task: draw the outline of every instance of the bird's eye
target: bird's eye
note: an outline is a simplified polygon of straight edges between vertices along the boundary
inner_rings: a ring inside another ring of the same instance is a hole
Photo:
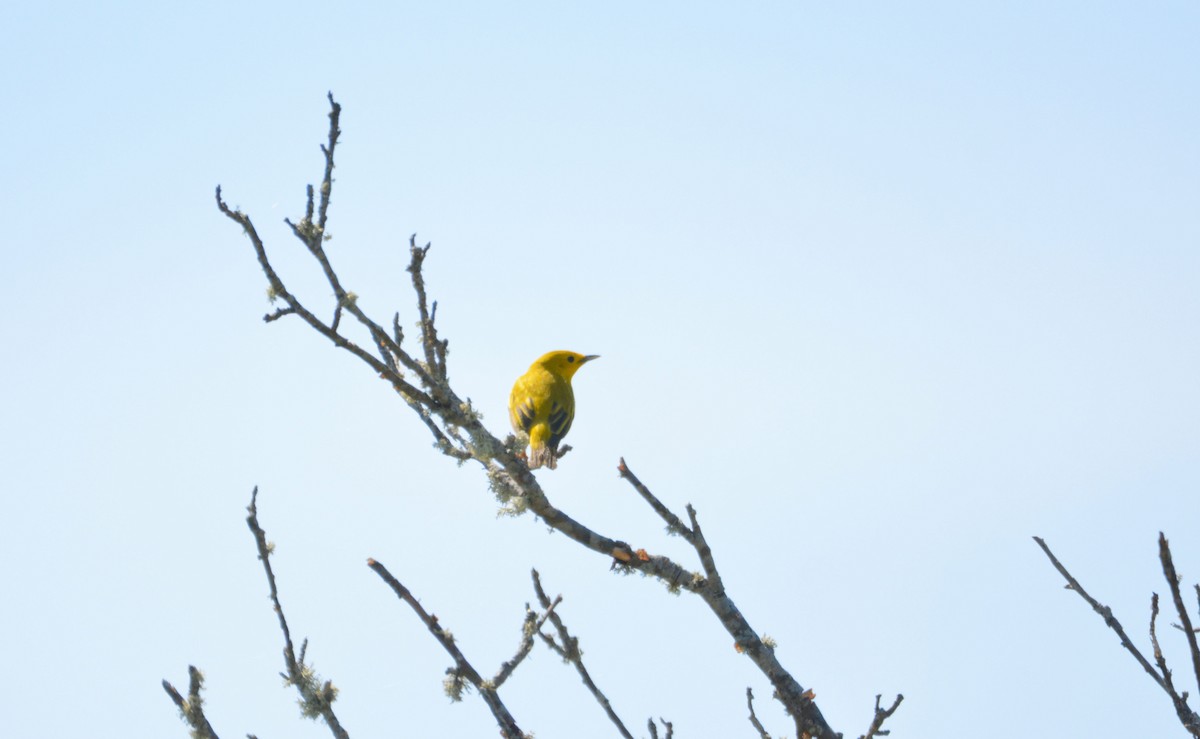
[[[569,363],[574,363],[575,361],[575,357],[573,356],[568,356],[567,359]]]

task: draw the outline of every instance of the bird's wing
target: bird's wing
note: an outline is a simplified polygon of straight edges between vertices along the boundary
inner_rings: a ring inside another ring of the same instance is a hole
[[[510,418],[513,428],[529,433],[534,423],[536,415],[536,410],[533,399],[527,396],[522,398],[514,395],[510,403]]]
[[[574,403],[570,402],[565,405],[556,401],[552,401],[548,423],[551,431],[550,446],[555,449],[567,433],[572,425],[574,413]]]

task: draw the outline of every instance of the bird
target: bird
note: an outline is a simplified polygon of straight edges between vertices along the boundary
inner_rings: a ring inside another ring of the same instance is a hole
[[[559,350],[543,354],[514,382],[509,401],[510,421],[515,432],[528,434],[530,452],[527,459],[531,470],[545,466],[555,470],[560,455],[559,444],[569,431],[575,415],[575,401],[571,381],[578,369],[586,363],[598,358],[598,355],[583,355],[575,352]]]

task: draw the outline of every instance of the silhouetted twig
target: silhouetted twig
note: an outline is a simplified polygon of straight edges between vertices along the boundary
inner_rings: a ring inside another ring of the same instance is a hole
[[[493,682],[483,678],[467,659],[456,644],[453,635],[439,624],[437,617],[427,612],[406,587],[388,571],[384,565],[373,559],[368,559],[367,565],[388,584],[398,597],[412,609],[434,637],[450,655],[454,661],[454,667],[448,669],[446,685],[448,695],[454,700],[461,700],[462,689],[468,684],[476,690],[492,713],[500,728],[501,734],[506,739],[521,739],[525,736],[499,695]]]
[[[508,678],[530,653],[534,645],[534,635],[539,633],[546,620],[554,615],[554,610],[561,601],[560,595],[551,602],[541,604],[545,610],[540,616],[526,604],[526,615],[523,622],[522,635],[517,651],[513,658],[502,663],[497,674],[491,679],[494,687],[499,688]]]
[[[1179,584],[1180,579],[1176,572],[1167,539],[1161,531],[1159,537],[1159,553],[1164,575],[1168,583],[1181,625],[1189,646],[1189,650],[1197,683],[1197,687],[1200,688],[1200,646],[1187,609],[1184,603]]]
[[[557,604],[562,598],[558,595],[552,603],[542,587],[539,574],[535,568],[531,573],[536,595],[541,606],[547,609],[551,622],[558,632],[559,638],[556,643],[554,637],[538,631],[539,635],[546,644],[565,661],[574,665],[583,682],[622,736],[626,739],[634,739],[615,712],[608,699],[593,681],[582,660],[582,655],[578,647],[578,639],[571,636],[561,617],[549,608],[552,604]]]
[[[669,530],[676,531],[696,550],[705,574],[693,573],[690,581],[685,588],[699,595],[734,639],[735,647],[749,658],[767,676],[775,690],[775,696],[783,705],[795,723],[798,736],[831,737],[835,735],[812,699],[812,692],[804,689],[776,659],[773,646],[768,645],[751,626],[726,592],[710,546],[700,527],[695,509],[689,503],[686,507],[691,526],[684,525],[679,517],[670,511],[629,468],[622,458],[617,468],[621,477],[627,480],[668,525]],[[666,558],[644,555],[647,561],[652,562]]]
[[[1066,588],[1078,593],[1118,636],[1121,643],[1155,682],[1170,698],[1178,718],[1185,729],[1194,736],[1200,737],[1200,718],[1187,704],[1188,692],[1177,692],[1158,641],[1155,624],[1159,611],[1157,594],[1153,594],[1151,605],[1150,635],[1155,658],[1158,668],[1151,664],[1132,642],[1109,607],[1101,604],[1086,592],[1077,580],[1053,554],[1042,538],[1032,537],[1067,582]],[[1185,630],[1190,631],[1190,622],[1179,589],[1178,581],[1166,539],[1160,531],[1159,548],[1161,564]],[[1197,650],[1195,636],[1191,634],[1189,640],[1193,661],[1200,679],[1200,654]]]
[[[1110,608],[1101,604],[1091,596],[1087,592],[1053,554],[1046,543],[1039,537],[1032,537],[1048,557],[1053,565],[1067,581],[1066,588],[1077,592],[1104,620],[1106,624],[1116,632],[1122,645],[1129,651],[1148,674],[1161,686],[1163,685],[1161,677],[1132,642]]]
[[[204,713],[201,693],[203,682],[203,674],[195,667],[189,665],[189,687],[188,696],[186,700],[171,683],[164,679],[162,685],[164,689],[178,708],[183,719],[192,729],[193,736],[197,739],[219,739]]]
[[[866,734],[860,736],[860,739],[872,739],[878,736],[886,736],[890,734],[890,730],[886,730],[882,729],[882,725],[887,718],[891,717],[904,699],[904,696],[898,694],[892,705],[888,709],[881,708],[881,695],[876,695],[875,699],[874,718]]]
[[[294,685],[301,696],[300,705],[304,716],[310,718],[322,717],[337,739],[348,739],[349,735],[341,725],[332,708],[337,696],[337,688],[328,680],[323,682],[306,660],[307,640],[303,640],[298,658],[279,598],[275,576],[269,560],[274,546],[267,541],[265,532],[259,523],[256,503],[258,490],[255,486],[248,510],[247,523],[255,539],[258,555],[263,564],[269,585],[270,595],[285,641],[283,653],[287,671],[281,674],[287,684]]]
[[[659,739],[658,728],[654,718],[648,718],[647,724],[651,739]],[[673,735],[673,724],[660,717],[658,721],[664,725],[665,731],[663,739],[672,739]]]
[[[759,733],[761,739],[770,739],[772,738],[756,715],[753,704],[753,695],[751,687],[747,687],[746,691],[747,699],[747,704],[749,711],[749,720],[753,726]]]
[[[665,729],[664,739],[673,739],[673,723],[666,720],[660,717],[659,720],[663,725]]]

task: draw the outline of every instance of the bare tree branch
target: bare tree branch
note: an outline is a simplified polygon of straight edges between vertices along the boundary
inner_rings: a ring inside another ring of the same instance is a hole
[[[277,300],[283,300],[287,306],[265,317],[265,321],[270,322],[286,315],[298,315],[313,328],[329,339],[337,346],[351,353],[370,366],[379,374],[396,386],[397,391],[410,396],[427,405],[432,405],[433,401],[423,392],[406,381],[396,372],[390,369],[386,364],[372,356],[319,319],[288,291],[267,257],[264,245],[249,216],[230,208],[221,198],[221,189],[218,185],[216,192],[218,207],[227,217],[241,225],[253,244],[260,263],[268,279],[270,295]],[[343,292],[339,300],[346,296]]]
[[[1078,593],[1118,636],[1121,643],[1171,700],[1181,724],[1194,736],[1200,737],[1200,717],[1187,706],[1187,692],[1181,694],[1176,691],[1158,642],[1155,626],[1158,610],[1158,596],[1154,593],[1152,600],[1150,634],[1156,660],[1161,673],[1152,665],[1132,642],[1110,608],[1101,604],[1089,594],[1053,554],[1042,538],[1032,537],[1067,582],[1066,588]],[[1164,572],[1176,598],[1176,603],[1182,612],[1182,598],[1178,594],[1178,579],[1174,571],[1166,541],[1160,531],[1160,557],[1163,561]]]
[[[872,739],[878,736],[885,736],[890,734],[890,730],[885,730],[881,728],[885,720],[892,716],[904,699],[904,695],[898,694],[891,707],[884,709],[880,705],[881,695],[876,695],[875,699],[874,718],[866,734],[860,736],[860,739]]]
[[[747,697],[747,704],[749,711],[749,720],[753,726],[758,732],[762,739],[772,739],[770,735],[765,728],[756,715],[753,704],[753,695],[751,687],[747,687],[746,693]]]
[[[673,723],[669,722],[664,719],[660,717],[659,721],[663,724],[666,731],[663,739],[673,739]]]
[[[659,516],[667,523],[667,530],[670,534],[683,536],[690,544],[694,540],[693,532],[638,479],[628,468],[623,457],[619,459],[618,470],[621,477],[626,479]]]
[[[427,298],[422,269],[423,262],[431,246],[428,242],[424,247],[416,247],[415,234],[410,240],[410,248],[412,260],[408,269],[412,276],[412,281],[416,295],[422,333],[422,343],[429,371],[442,381],[447,380],[445,358],[448,341],[439,340],[434,323],[437,305],[434,301],[432,312],[427,306]]]
[[[795,721],[798,736],[810,735],[814,737],[834,736],[835,732],[830,728],[814,702],[811,690],[805,690],[776,659],[773,646],[767,644],[749,624],[725,590],[710,547],[700,527],[695,509],[689,503],[686,508],[692,527],[684,526],[681,520],[654,496],[621,459],[618,471],[666,522],[670,530],[677,530],[695,549],[707,576],[694,575],[691,590],[699,595],[718,618],[731,636],[739,652],[746,654],[771,682],[775,690],[775,695]],[[660,558],[650,557],[650,562]]]
[[[553,506],[520,453],[518,441],[510,435],[503,441],[487,430],[468,400],[464,402],[449,385],[446,361],[447,341],[438,336],[435,325],[436,307],[430,308],[422,270],[430,247],[416,245],[415,235],[410,241],[410,271],[420,319],[422,361],[404,349],[398,316],[393,318],[391,334],[360,310],[354,295],[343,289],[325,250],[327,212],[333,183],[334,149],[340,135],[339,122],[341,108],[331,97],[329,143],[322,147],[326,162],[314,224],[314,192],[309,188],[304,219],[290,226],[320,264],[334,292],[335,303],[365,326],[382,358],[376,358],[339,332],[339,326],[324,323],[288,289],[268,258],[267,251],[248,216],[227,206],[217,188],[218,208],[247,232],[274,298],[284,303],[271,320],[295,314],[322,335],[369,366],[373,372],[389,383],[431,431],[438,449],[459,461],[474,460],[485,469],[491,490],[503,506],[502,511],[516,515],[529,510],[553,529],[582,545],[616,561],[618,569],[638,572],[659,579],[671,590],[686,590],[700,596],[730,633],[738,649],[748,655],[775,687],[775,695],[796,723],[797,735],[828,739],[837,736],[814,703],[813,698],[777,660],[771,647],[761,640],[725,592],[710,548],[689,505],[690,527],[667,509],[621,464],[622,473],[665,520],[670,531],[684,536],[697,551],[705,574],[689,571],[666,556],[653,556],[622,541],[596,532]]]
[[[698,521],[696,511],[690,503],[685,507],[692,525],[689,541],[695,548],[709,581],[710,586],[713,590],[724,591],[724,585],[717,570],[713,554],[709,545],[702,532]]]
[[[367,559],[368,566],[387,583],[400,599],[407,603],[435,638],[451,656],[456,665],[447,670],[447,693],[454,700],[460,700],[465,681],[479,693],[500,727],[501,736],[507,739],[522,739],[526,736],[500,698],[495,684],[482,678],[480,674],[470,663],[456,645],[453,635],[439,624],[436,616],[428,613],[406,587],[388,571],[384,565],[373,559]]]
[[[1164,575],[1168,583],[1181,625],[1187,639],[1198,689],[1200,689],[1200,646],[1187,609],[1184,603],[1179,584],[1179,577],[1176,572],[1167,540],[1161,531],[1159,537],[1159,553]]]
[[[1106,625],[1113,629],[1117,634],[1121,643],[1160,687],[1165,687],[1162,678],[1129,638],[1120,623],[1113,614],[1111,608],[1103,605],[1090,596],[1054,555],[1042,538],[1034,536],[1034,540],[1042,549],[1053,565],[1067,581],[1066,588],[1077,592],[1104,620]]]
[[[277,310],[270,314],[264,316],[264,322],[269,323],[285,316],[294,314],[295,310],[290,307],[285,307]]]
[[[647,720],[648,729],[650,733],[651,739],[659,739],[658,728],[653,717],[652,717]],[[673,724],[660,717],[659,720],[663,724],[666,731],[663,739],[672,739],[673,733]]]
[[[297,659],[289,627],[279,599],[275,576],[269,560],[274,546],[267,541],[265,532],[259,524],[256,502],[258,490],[255,486],[248,510],[247,524],[254,536],[259,558],[263,564],[270,590],[270,595],[285,641],[283,653],[287,671],[281,674],[287,684],[294,685],[301,696],[300,705],[304,716],[310,718],[322,717],[336,739],[348,739],[349,735],[341,725],[332,708],[337,696],[337,688],[328,680],[323,682],[306,660],[307,639],[302,643],[300,654]]]
[[[539,573],[534,569],[531,574],[536,595],[539,602],[546,611],[559,636],[559,642],[555,641],[553,637],[538,631],[543,641],[565,661],[573,664],[580,676],[582,681],[603,709],[610,720],[625,739],[634,739],[615,712],[608,699],[593,681],[582,660],[582,654],[578,647],[578,639],[571,636],[561,617],[550,607],[561,601],[561,595],[556,597],[553,602],[549,599],[542,586]]]
[[[192,729],[192,734],[195,739],[219,739],[204,713],[201,692],[203,684],[203,676],[199,669],[189,665],[189,685],[188,696],[186,700],[171,683],[164,679],[161,685],[178,708],[183,719]]]
[[[561,602],[562,598],[558,596],[551,602],[542,606],[546,609],[540,616],[526,605],[526,615],[523,623],[522,636],[517,652],[512,659],[504,662],[492,681],[495,688],[499,688],[531,652],[534,645],[534,635],[539,634],[542,627],[547,619],[553,615],[555,607]]]
[[[1153,593],[1151,603],[1150,635],[1155,661],[1163,677],[1164,688],[1171,698],[1178,717],[1186,727],[1190,718],[1193,714],[1187,704],[1188,693],[1185,691],[1180,695],[1174,685],[1171,671],[1168,666],[1157,637],[1156,628],[1156,622],[1159,611],[1158,593]]]

